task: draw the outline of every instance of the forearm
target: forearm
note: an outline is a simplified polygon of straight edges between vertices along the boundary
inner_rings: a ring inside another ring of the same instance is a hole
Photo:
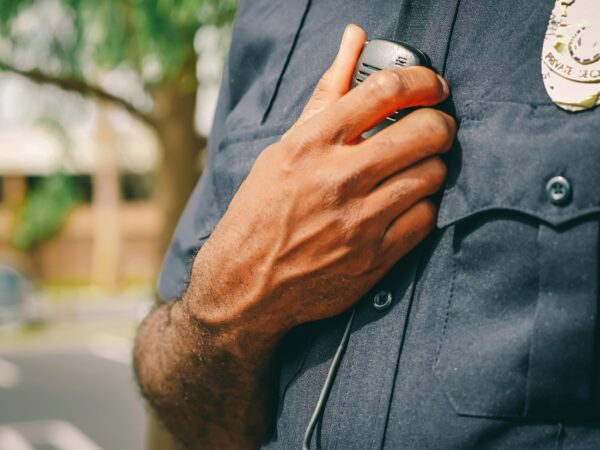
[[[241,449],[258,447],[272,417],[273,389],[271,364],[272,348],[262,348],[244,355],[232,349],[232,343],[245,337],[227,335],[211,329],[190,316],[182,300],[158,308],[149,315],[139,330],[134,351],[134,360],[137,379],[144,395],[176,438],[190,448],[230,448]]]

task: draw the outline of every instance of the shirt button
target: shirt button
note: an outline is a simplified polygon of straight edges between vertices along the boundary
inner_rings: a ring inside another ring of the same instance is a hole
[[[546,185],[546,192],[551,202],[556,205],[564,205],[570,200],[572,191],[570,182],[565,178],[561,176],[556,176],[551,178]]]
[[[374,295],[373,300],[373,307],[378,311],[383,311],[389,308],[393,300],[393,296],[390,290],[382,290]]]

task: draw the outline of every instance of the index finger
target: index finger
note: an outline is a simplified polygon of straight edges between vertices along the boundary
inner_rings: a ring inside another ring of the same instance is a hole
[[[366,81],[348,93],[324,111],[305,124],[318,134],[318,138],[331,142],[350,143],[357,139],[360,135],[372,128],[398,109],[419,106],[433,106],[445,100],[449,94],[449,89],[443,78],[428,68],[418,66],[414,67],[385,69],[368,77]]]

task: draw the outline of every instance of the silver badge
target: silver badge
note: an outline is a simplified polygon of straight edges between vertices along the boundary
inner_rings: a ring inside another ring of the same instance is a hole
[[[579,111],[592,108],[600,104],[600,0],[556,0],[544,41],[541,63],[542,75],[547,93],[555,104],[568,111]]]

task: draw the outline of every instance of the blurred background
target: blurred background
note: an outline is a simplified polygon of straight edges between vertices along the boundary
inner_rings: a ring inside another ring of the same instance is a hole
[[[136,327],[155,301],[155,281],[162,257],[186,201],[201,172],[206,141],[211,124],[237,0],[0,0],[0,450],[104,450],[171,449],[170,439],[148,413],[136,387],[131,368],[131,346]]]

